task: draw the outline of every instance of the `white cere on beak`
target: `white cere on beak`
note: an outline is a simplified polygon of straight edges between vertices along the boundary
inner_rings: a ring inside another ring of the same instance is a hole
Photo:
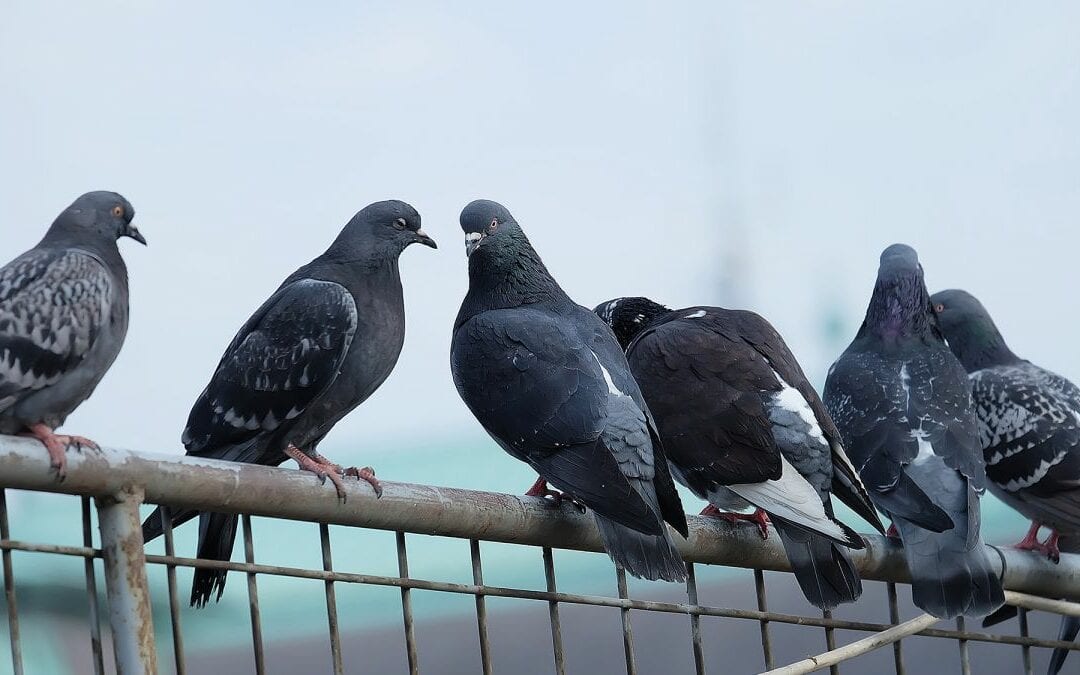
[[[465,239],[467,243],[471,243],[479,241],[483,237],[482,233],[477,232],[473,232],[465,235]]]

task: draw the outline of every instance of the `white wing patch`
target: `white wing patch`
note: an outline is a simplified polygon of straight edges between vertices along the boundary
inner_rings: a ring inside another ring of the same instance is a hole
[[[774,396],[774,402],[779,406],[798,415],[810,428],[809,435],[824,444],[825,440],[821,428],[809,404],[799,391],[789,385],[774,371],[775,376],[783,388]]]
[[[846,533],[834,522],[827,515],[819,495],[809,483],[787,460],[781,456],[782,472],[780,479],[751,484],[741,484],[726,486],[733,492],[751,504],[785,519],[831,537],[846,539]]]
[[[617,388],[612,379],[609,372],[600,361],[599,357],[594,351],[590,350],[601,370],[610,393],[620,397],[629,396]]]
[[[705,310],[699,310],[685,316],[684,318],[688,319],[692,319],[703,318],[707,314]]]

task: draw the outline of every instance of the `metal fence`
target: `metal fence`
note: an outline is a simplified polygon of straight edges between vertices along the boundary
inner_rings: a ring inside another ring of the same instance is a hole
[[[1032,648],[1079,649],[1075,644],[1028,635],[1028,609],[1080,617],[1080,561],[1067,555],[1056,565],[1031,554],[991,546],[992,560],[1005,585],[1009,602],[1020,607],[1019,635],[973,631],[961,620],[947,627],[926,614],[901,622],[895,586],[908,580],[899,546],[879,536],[867,536],[868,547],[852,555],[864,579],[888,583],[889,623],[842,620],[825,613],[806,615],[769,612],[766,600],[764,571],[790,571],[776,536],[762,542],[752,528],[733,528],[712,519],[690,517],[690,539],[677,541],[690,571],[683,603],[629,598],[625,575],[617,574],[617,595],[585,595],[558,591],[552,549],[602,551],[592,520],[568,506],[557,510],[539,499],[466,490],[384,482],[384,495],[378,501],[366,484],[348,483],[348,502],[338,503],[332,489],[314,490],[315,477],[298,471],[105,449],[100,453],[70,453],[67,480],[58,484],[48,470],[47,455],[36,441],[0,437],[0,531],[7,621],[14,672],[23,673],[14,550],[83,558],[89,611],[87,631],[95,673],[103,673],[108,663],[103,645],[94,559],[103,559],[109,625],[116,669],[122,673],[156,673],[159,650],[177,673],[187,672],[176,573],[178,566],[222,569],[247,577],[254,672],[266,672],[257,579],[267,575],[324,581],[327,629],[333,673],[345,673],[335,588],[340,584],[360,584],[399,588],[409,672],[420,673],[411,592],[417,590],[474,596],[478,664],[483,673],[497,672],[492,658],[486,598],[512,598],[547,604],[553,672],[566,673],[560,607],[571,605],[602,607],[620,612],[626,673],[638,673],[632,618],[639,613],[663,613],[687,616],[687,642],[697,674],[706,672],[704,641],[723,639],[723,635],[704,636],[700,622],[708,617],[755,622],[760,628],[761,670],[771,673],[807,673],[826,668],[838,673],[838,664],[874,650],[891,646],[896,673],[904,673],[901,639],[916,636],[956,641],[960,648],[955,671],[970,672],[968,652],[971,644],[992,643],[1017,647],[1016,672],[1032,672]],[[178,508],[189,507],[242,514],[243,562],[222,562],[176,556],[171,528],[165,530],[165,555],[144,554],[138,508],[143,501]],[[11,540],[5,489],[36,490],[82,496],[83,546]],[[275,566],[255,561],[251,516],[307,521],[318,527],[322,548],[322,569]],[[341,571],[343,560],[333,560],[329,524],[396,532],[398,575],[376,575]],[[411,533],[468,539],[473,583],[457,583],[409,576],[408,537]],[[544,591],[484,584],[483,542],[504,542],[540,548],[546,580]],[[757,603],[752,609],[700,604],[695,573],[703,564],[753,568]],[[827,651],[782,667],[773,662],[773,626],[787,624],[821,631]],[[171,644],[156,645],[146,565],[164,566],[167,579]],[[838,648],[837,632],[870,634]],[[100,547],[95,547],[90,500],[97,509]],[[953,669],[940,663],[937,673]]]

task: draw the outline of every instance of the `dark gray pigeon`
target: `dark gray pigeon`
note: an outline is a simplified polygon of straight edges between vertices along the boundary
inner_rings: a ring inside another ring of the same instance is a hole
[[[626,352],[630,367],[655,418],[674,477],[711,505],[702,514],[734,519],[756,519],[765,538],[770,519],[780,535],[793,570],[806,598],[817,607],[827,609],[858,599],[862,589],[858,574],[844,548],[865,548],[861,537],[833,517],[830,493],[834,492],[884,534],[884,528],[841,444],[838,433],[820,399],[780,335],[765,319],[752,312],[700,306],[673,311],[644,297],[628,297],[607,301],[595,310],[612,328]],[[756,507],[754,517],[724,511]]]
[[[53,433],[78,406],[89,397],[116,358],[125,339],[128,323],[128,275],[116,241],[127,236],[145,245],[145,239],[131,223],[135,211],[125,198],[114,192],[97,191],[84,194],[60,214],[37,245],[0,269],[0,433],[32,436],[43,442],[59,480],[65,477],[67,447],[98,449],[97,444],[83,437]]]
[[[679,581],[686,579],[685,567],[665,525],[665,520],[687,537],[687,523],[653,421],[621,349],[609,327],[591,311],[574,303],[554,280],[508,209],[493,201],[477,200],[466,206],[459,218],[466,237],[470,286],[455,323],[451,353],[452,376],[461,397],[485,429],[508,454],[530,465],[541,476],[527,495],[554,494],[546,488],[548,482],[591,509],[605,548],[617,565],[639,578]]]
[[[333,482],[340,498],[345,499],[341,476],[348,473],[370,482],[378,495],[382,492],[371,468],[344,470],[318,453],[317,446],[336,423],[371,395],[392,372],[403,345],[405,321],[398,257],[409,244],[420,243],[435,248],[435,242],[421,230],[420,216],[412,206],[393,199],[368,205],[354,216],[326,251],[288,277],[271,297],[248,319],[226,350],[209,383],[192,408],[182,439],[189,455],[273,466],[293,458],[301,468]],[[200,515],[198,558],[229,560],[235,539],[237,516],[228,514],[181,511],[170,515],[175,525]],[[220,600],[226,579],[225,570],[196,569],[190,603],[203,607],[215,593]],[[162,533],[160,506],[143,524],[144,540],[149,541]]]
[[[913,602],[936,617],[985,616],[1004,603],[1003,588],[991,569],[980,535],[979,493],[985,488],[985,474],[974,408],[964,368],[949,350],[935,320],[916,251],[898,243],[882,252],[877,279],[864,321],[852,343],[831,368],[825,386],[824,401],[875,505],[890,517],[903,542],[912,581]]]
[[[1028,534],[1017,544],[1018,548],[1036,551],[1056,561],[1061,550],[1080,553],[1080,389],[1070,381],[1013,354],[986,309],[976,298],[963,290],[947,290],[934,294],[931,299],[938,321],[952,351],[967,370],[972,387],[989,488],[997,496],[1033,522]],[[1063,619],[1063,639],[1074,639],[1080,622]],[[1051,673],[1059,672],[1067,652],[1057,649],[1051,662]],[[1038,540],[1039,529],[1045,526],[1051,531],[1044,543]]]

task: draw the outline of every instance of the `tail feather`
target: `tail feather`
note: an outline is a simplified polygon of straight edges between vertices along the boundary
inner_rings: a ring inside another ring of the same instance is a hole
[[[838,604],[854,602],[862,593],[861,581],[853,564],[841,547],[830,539],[774,517],[772,522],[780,536],[795,576],[807,600],[819,609],[834,609]]]
[[[1073,641],[1080,632],[1080,618],[1076,617],[1068,616],[1062,618],[1061,628],[1059,633],[1058,640],[1065,641]],[[1048,668],[1048,675],[1057,675],[1063,667],[1065,661],[1069,654],[1070,650],[1062,649],[1055,649],[1052,654]]]
[[[617,565],[633,576],[650,580],[664,580],[674,582],[686,581],[686,567],[666,529],[661,535],[645,534],[627,527],[594,512],[594,517],[605,549]]]
[[[993,572],[984,548],[976,535],[973,546],[969,546],[966,526],[940,533],[927,531],[902,518],[894,517],[893,521],[900,534],[912,579],[912,593],[914,603],[929,614],[944,619],[953,618],[961,615],[981,617],[992,613],[1004,603],[1004,594],[1000,581]]]
[[[225,561],[230,560],[235,539],[238,517],[232,514],[212,513],[200,513],[200,531],[198,549],[198,558]],[[227,571],[196,568],[194,575],[190,602],[192,606],[200,608],[206,606],[213,595],[215,601],[220,600],[225,586]]]

